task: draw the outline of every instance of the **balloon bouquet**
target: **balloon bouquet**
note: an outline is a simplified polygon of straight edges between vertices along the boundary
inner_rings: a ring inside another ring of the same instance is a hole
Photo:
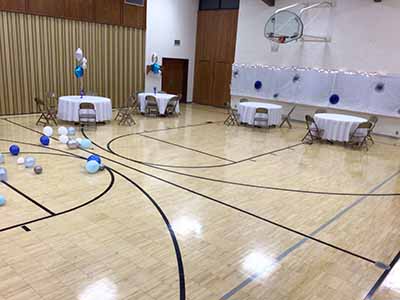
[[[81,48],[78,48],[75,53],[75,57],[78,62],[78,64],[75,68],[74,72],[75,76],[79,79],[81,79],[81,84],[80,95],[82,99],[84,95],[83,79],[84,73],[85,72],[83,71],[87,69],[87,59],[84,57],[83,52]]]

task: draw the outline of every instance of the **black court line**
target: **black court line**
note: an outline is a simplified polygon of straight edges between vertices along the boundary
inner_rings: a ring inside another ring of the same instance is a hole
[[[235,161],[219,156],[202,151],[192,148],[177,144],[153,137],[143,134],[139,134],[140,136],[153,140],[170,145],[195,152],[212,157],[222,160],[227,161],[232,163],[236,163]]]
[[[119,165],[135,171],[139,173],[150,177],[171,185],[207,199],[240,212],[247,215],[276,226],[286,230],[324,245],[366,261],[375,265],[379,264],[380,262],[363,256],[350,251],[332,244],[313,237],[307,234],[301,232],[297,230],[286,226],[263,217],[257,215],[253,213],[240,208],[217,199],[198,192],[167,180],[157,176],[138,169],[127,165],[113,159],[109,158],[105,156],[91,151],[82,149],[84,151],[91,154],[95,154],[101,157]],[[368,196],[379,195],[377,194],[370,194],[360,194],[360,196]],[[52,150],[61,152],[68,153],[68,152],[62,150],[51,148]],[[29,144],[34,146],[41,147],[40,145]],[[30,143],[18,142],[24,144],[28,144]],[[0,141],[3,140],[5,139],[0,139]]]
[[[21,191],[6,181],[2,181],[3,184],[11,189],[29,201],[44,211],[48,213],[53,216],[57,214],[56,213],[46,207],[33,199],[32,198]]]
[[[94,152],[87,150],[83,150],[88,153],[97,155],[104,159],[108,160],[119,165],[147,176],[181,189],[204,198],[212,201],[226,207],[230,208],[239,212],[255,218],[259,220],[273,225],[314,241],[321,244],[329,247],[344,253],[371,263],[375,265],[380,262],[374,260],[355,253],[327,242],[318,239],[294,229],[273,221],[263,217],[257,215],[249,211],[245,210],[212,197],[206,195],[183,186],[169,181],[157,176],[127,165],[115,160]],[[17,143],[30,145],[43,148],[43,146],[28,143],[17,141],[10,141]],[[60,152],[70,154],[68,152],[54,148],[46,147],[52,150]],[[372,195],[374,194],[366,194],[366,196]],[[4,141],[4,139],[0,139],[0,141]],[[84,159],[86,158],[80,157]]]
[[[90,200],[82,204],[67,210],[42,217],[28,221],[2,228],[0,228],[0,232],[8,231],[16,228],[21,227],[41,221],[49,219],[66,214],[70,213],[76,210],[80,209],[93,203],[109,192],[113,186],[115,181],[115,177],[113,173],[106,167],[106,169],[110,176],[110,182],[106,189],[101,193]],[[38,152],[20,152],[23,153],[27,153],[37,155],[47,155],[62,156],[69,157],[73,158],[86,159],[86,158],[76,155],[67,153],[67,154],[52,153]],[[57,151],[59,149],[51,149]],[[58,151],[63,152],[62,149]]]
[[[19,227],[23,227],[29,228],[26,225],[34,223],[69,213],[76,210],[88,205],[94,202],[103,196],[113,187],[115,180],[114,172],[120,176],[129,182],[133,185],[142,193],[147,197],[156,208],[163,220],[166,225],[171,238],[173,242],[174,248],[176,255],[178,268],[180,287],[180,300],[185,300],[186,298],[185,278],[184,271],[182,255],[179,246],[175,233],[166,215],[156,201],[140,186],[135,182],[125,175],[120,172],[116,170],[106,166],[106,169],[109,173],[111,177],[111,181],[110,184],[105,191],[91,200],[78,206],[65,211],[44,217],[29,221],[19,224],[0,229],[0,233],[6,231]],[[75,154],[69,153],[65,151],[48,147],[47,148],[49,149],[63,153],[63,154],[36,152],[27,152],[25,153],[36,154],[51,155],[72,157],[73,158],[86,159],[86,158]],[[12,141],[16,143],[25,144],[18,141]],[[42,146],[31,144],[34,146],[40,147]]]
[[[31,231],[31,229],[25,225],[23,225],[22,228],[24,231],[29,232]]]
[[[217,168],[230,166],[242,163],[248,161],[254,162],[254,158],[259,158],[263,156],[272,155],[279,152],[291,149],[291,150],[295,150],[293,148],[303,145],[303,143],[299,143],[292,145],[281,148],[257,155],[240,160],[222,164],[207,165],[201,166],[187,166],[173,165],[161,164],[146,162],[141,161],[130,158],[128,159],[137,163],[147,165],[147,166],[168,168],[179,169],[198,169]],[[110,140],[107,144],[108,150],[92,141],[93,145],[94,145],[103,150],[109,152],[111,148],[111,144],[120,139],[130,136],[138,135],[145,136],[141,134],[134,133],[132,134],[128,134],[116,137]],[[84,137],[90,139],[87,135],[83,129],[81,131]],[[170,143],[165,141],[156,139],[151,137],[148,137],[162,142]],[[197,152],[198,150],[190,148],[189,149]],[[226,160],[225,158],[217,157]]]
[[[400,259],[400,251],[395,257],[390,264],[390,268],[384,271],[380,277],[378,279],[367,295],[364,299],[365,300],[370,300],[374,299],[372,298],[378,290],[386,278],[393,269]]]

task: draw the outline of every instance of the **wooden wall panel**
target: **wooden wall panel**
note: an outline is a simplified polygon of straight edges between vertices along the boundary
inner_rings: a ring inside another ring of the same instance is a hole
[[[26,11],[26,0],[0,0],[0,10],[13,11],[22,11],[20,12]]]
[[[74,77],[73,72],[75,66],[74,53],[76,48],[81,47],[89,61],[84,78],[85,89],[95,91],[99,94],[111,98],[114,108],[123,105],[129,95],[144,88],[145,31],[128,27],[115,26],[40,16],[5,12],[0,12],[0,75],[0,114],[14,114],[35,112],[33,98],[37,96],[44,97],[48,91],[55,91],[58,95],[79,94],[79,81]]]
[[[147,0],[144,6],[126,5],[124,0],[0,0],[0,11],[9,11],[20,12],[65,18],[106,24],[119,25],[142,29],[146,29]]]
[[[206,10],[198,12],[198,17],[197,37],[196,54],[195,80],[194,93],[194,101],[198,103],[218,106],[222,106],[230,100],[230,91],[229,91],[231,79],[232,65],[234,61],[235,53],[238,16],[238,10]]]
[[[129,5],[124,3],[124,0],[120,0],[122,1],[122,24],[125,26],[129,26],[137,28],[146,28],[146,19],[147,13],[146,9],[147,5],[147,1],[145,1],[145,6],[143,6]]]
[[[28,11],[37,14],[59,17],[63,17],[64,13],[64,1],[66,0],[27,0],[28,6]]]
[[[95,19],[95,0],[65,0],[64,16],[67,18],[75,19],[79,20],[94,21]]]
[[[95,9],[95,18],[96,22],[110,24],[114,24],[118,25],[121,24],[121,0],[96,0]]]

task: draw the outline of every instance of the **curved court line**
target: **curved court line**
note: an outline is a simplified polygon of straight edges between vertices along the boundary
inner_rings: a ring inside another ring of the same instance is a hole
[[[130,159],[134,162],[142,164],[149,166],[169,168],[182,169],[198,169],[217,168],[230,166],[238,164],[258,158],[264,156],[269,155],[297,147],[298,146],[303,145],[303,143],[300,143],[293,145],[274,150],[261,154],[237,161],[228,160],[228,159],[209,154],[201,151],[183,146],[159,139],[141,134],[134,133],[132,134],[127,134],[113,138],[107,144],[107,149],[104,148],[92,141],[94,145],[108,152],[112,152],[112,151],[111,144],[120,139],[131,136],[137,135],[155,140],[182,148],[186,149],[207,155],[220,159],[231,161],[229,163],[209,165],[199,166],[187,166],[171,165],[161,164],[139,161],[140,160]],[[82,130],[83,137],[90,139],[86,134],[84,130]],[[111,150],[106,150],[110,148]]]
[[[95,154],[101,157],[119,165],[142,174],[166,183],[191,193],[212,201],[221,205],[232,209],[254,218],[265,222],[298,235],[326,246],[334,249],[341,252],[352,256],[368,262],[375,265],[380,265],[381,263],[377,261],[342,248],[335,245],[316,238],[290,227],[284,225],[263,217],[257,215],[249,211],[240,208],[217,199],[172,182],[157,176],[135,168],[127,165],[115,160],[88,150],[82,149],[81,150],[91,154]],[[62,150],[51,148],[52,150],[57,151],[64,153],[69,153]],[[45,147],[39,145],[29,144],[38,147]],[[363,196],[374,195],[372,194],[367,194]],[[31,130],[34,132],[36,130]]]
[[[104,192],[87,202],[75,207],[62,212],[57,213],[30,221],[0,229],[0,233],[6,231],[48,219],[69,213],[92,203],[104,196],[113,186],[115,182],[114,172],[134,186],[152,203],[162,218],[166,226],[172,241],[177,261],[178,268],[179,286],[180,293],[179,300],[185,300],[186,298],[185,276],[182,256],[176,235],[168,218],[156,201],[139,185],[131,179],[122,173],[110,167],[105,167],[111,176],[111,180],[110,184]],[[86,160],[85,157],[70,153],[62,150],[49,147],[16,141],[6,140],[10,142],[29,145],[44,148],[63,153],[63,154],[56,153],[34,152],[20,152],[23,153],[49,155],[62,156]],[[4,139],[0,139],[0,141],[4,141]]]
[[[113,186],[115,182],[115,177],[113,173],[107,167],[106,169],[110,176],[110,182],[106,189],[98,195],[92,199],[86,202],[72,208],[65,210],[61,212],[54,213],[47,216],[28,221],[18,224],[10,226],[4,228],[0,228],[0,232],[4,232],[13,229],[23,226],[38,222],[44,220],[67,214],[93,203],[109,192]],[[22,153],[38,155],[47,155],[62,156],[66,157],[75,158],[85,159],[85,158],[77,156],[55,153],[35,152],[31,152],[20,152]],[[3,184],[6,182],[2,182]]]
[[[365,193],[333,192],[321,191],[305,190],[285,188],[270,186],[257,185],[238,182],[230,181],[219,179],[184,173],[178,171],[167,169],[141,161],[136,160],[129,157],[127,157],[116,152],[110,147],[110,142],[107,143],[107,149],[101,146],[91,139],[92,143],[99,148],[118,157],[122,158],[129,161],[160,170],[178,175],[209,181],[214,182],[245,187],[278,191],[297,193],[308,194],[324,195],[335,196],[357,196],[380,197],[385,197],[400,196],[400,193],[375,193],[371,194]],[[280,151],[294,147],[295,146],[289,146],[289,147],[282,149],[275,150],[275,152]],[[83,132],[85,137],[89,138],[83,130]],[[274,154],[274,151],[270,152]]]

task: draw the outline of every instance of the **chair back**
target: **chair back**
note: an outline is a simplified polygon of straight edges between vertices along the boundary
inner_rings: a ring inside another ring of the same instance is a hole
[[[327,113],[327,110],[325,109],[317,109],[315,112],[315,114],[320,114]]]
[[[46,111],[46,107],[45,102],[41,99],[37,97],[35,97],[34,100],[35,103],[37,108],[40,112],[44,112]]]
[[[92,103],[86,102],[82,102],[81,104],[80,102],[79,109],[91,110],[95,110],[95,105]]]
[[[313,129],[317,129],[318,131],[318,127],[314,119],[314,118],[309,115],[306,115],[305,118],[308,131],[309,130]]]
[[[245,98],[243,98],[239,100],[240,103],[247,102],[249,102],[249,100]]]
[[[262,114],[268,114],[268,109],[266,108],[257,108],[256,110],[256,114],[259,114],[257,113]]]
[[[376,116],[369,116],[371,117],[367,120],[373,124],[373,125],[371,129],[371,131],[374,129],[378,121],[378,117]]]
[[[373,126],[373,123],[369,121],[361,123],[360,123],[357,128],[356,130],[359,129],[366,129],[370,130]]]
[[[135,96],[129,96],[127,102],[127,106],[130,108],[134,107],[136,103],[136,99]]]
[[[147,95],[145,99],[147,104],[153,105],[157,105],[157,101],[155,97],[152,95]]]

